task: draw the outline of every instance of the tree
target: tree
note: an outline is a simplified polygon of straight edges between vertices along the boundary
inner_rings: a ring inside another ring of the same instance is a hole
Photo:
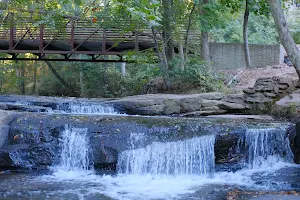
[[[280,40],[286,51],[290,59],[293,64],[299,78],[300,78],[300,52],[296,45],[292,36],[289,30],[282,8],[282,1],[280,0],[267,0],[268,3],[270,7],[270,10],[272,14],[278,34],[279,34]]]
[[[244,46],[244,50],[245,58],[246,68],[250,68],[251,67],[251,63],[249,47],[248,40],[248,25],[250,9],[250,4],[249,0],[246,0],[245,5],[244,19],[243,26],[243,36]]]
[[[167,60],[168,61],[172,60],[174,56],[174,47],[173,30],[173,26],[172,7],[172,0],[162,0],[162,7],[163,13],[162,18],[164,42],[163,41],[165,48],[165,52]]]
[[[224,0],[220,0],[221,3],[229,8],[230,8],[232,13],[238,12],[241,10],[242,10],[243,5],[245,5],[243,20],[243,38],[244,52],[246,68],[250,68],[251,66],[251,62],[249,49],[248,38],[248,25],[250,10],[252,6],[253,2],[250,0],[245,0],[245,3],[242,2],[244,1],[234,0],[229,0],[231,1]]]
[[[201,17],[201,50],[202,58],[206,63],[208,67],[208,69],[211,69],[211,65],[210,50],[209,46],[208,29],[207,31],[208,23],[205,18],[206,17]],[[204,16],[206,15],[205,6],[206,5],[209,3],[209,0],[203,0],[203,4],[201,9],[200,10],[201,15]]]
[[[45,61],[45,62],[51,71],[55,76],[61,83],[69,92],[70,96],[77,96],[77,94],[75,90],[62,78],[54,68],[51,63],[50,61]]]

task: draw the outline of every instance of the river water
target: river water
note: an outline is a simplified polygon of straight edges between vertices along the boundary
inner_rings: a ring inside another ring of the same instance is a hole
[[[275,191],[288,190],[300,190],[300,168],[292,162],[293,156],[284,130],[268,128],[264,129],[248,129],[245,136],[240,142],[245,144],[246,158],[239,165],[243,166],[237,171],[230,167],[223,168],[215,166],[214,159],[214,147],[215,135],[206,135],[173,142],[154,142],[144,147],[140,148],[135,145],[142,135],[136,134],[132,135],[132,147],[128,150],[119,153],[117,172],[111,171],[95,170],[89,163],[89,142],[87,136],[87,129],[65,126],[60,143],[61,153],[59,162],[47,170],[39,171],[28,170],[8,171],[1,172],[0,179],[0,199],[14,200],[21,199],[75,199],[95,200],[116,199],[126,199],[130,200],[153,199],[157,200],[178,199],[186,200],[191,199],[226,199],[227,192],[235,189],[246,190],[271,190]]]

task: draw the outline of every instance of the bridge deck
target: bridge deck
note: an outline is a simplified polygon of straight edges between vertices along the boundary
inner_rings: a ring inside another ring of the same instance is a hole
[[[19,54],[30,53],[37,55],[39,60],[46,60],[51,59],[51,56],[47,56],[47,54],[56,54],[64,56],[60,59],[63,60],[74,60],[73,55],[80,54],[89,55],[91,59],[86,61],[101,62],[106,60],[99,60],[100,55],[117,55],[121,57],[128,51],[141,51],[155,47],[151,29],[144,27],[129,27],[131,24],[127,21],[113,21],[100,24],[92,23],[92,20],[77,20],[65,19],[65,26],[59,30],[50,27],[42,24],[36,24],[32,18],[26,17],[18,17],[11,13],[5,18],[4,22],[0,28],[0,53],[13,55],[10,57],[4,56],[0,57],[0,60],[24,60],[25,58],[20,57]],[[192,37],[197,37],[197,34],[192,34]],[[109,27],[104,24],[110,24],[110,27]],[[111,26],[112,23],[114,27]],[[56,58],[55,60],[60,60]]]

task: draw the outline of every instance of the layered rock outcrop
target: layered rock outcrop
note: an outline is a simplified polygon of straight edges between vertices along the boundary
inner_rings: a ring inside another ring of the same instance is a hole
[[[0,119],[1,134],[0,141],[0,168],[44,168],[58,163],[62,147],[61,148],[62,133],[65,129],[65,125],[78,128],[87,128],[90,151],[90,159],[95,167],[115,168],[117,161],[118,153],[127,150],[145,147],[154,142],[174,142],[210,134],[216,135],[215,150],[215,158],[217,163],[238,162],[243,158],[243,153],[238,154],[234,153],[240,148],[240,138],[245,137],[246,130],[250,128],[267,128],[269,127],[281,129],[289,124],[275,123],[259,123],[238,119],[236,120],[199,118],[193,119],[161,117],[156,118],[152,117],[122,116],[78,116],[68,115],[35,113],[23,112],[18,113],[11,111],[0,111],[0,116],[6,116]]]
[[[291,92],[295,89],[297,85],[297,81],[288,78],[276,77],[267,77],[265,78],[258,78],[254,86],[243,90],[244,94],[244,99],[246,103],[254,104],[257,103],[264,103],[273,102],[278,99],[281,98]]]
[[[117,109],[121,111],[129,114],[150,115],[168,115],[191,116],[203,116],[215,114],[220,114],[236,112],[240,113],[245,111],[247,107],[243,100],[243,94],[239,94],[225,95],[221,93],[204,93],[202,94],[181,95],[161,94],[150,94],[146,95],[132,96],[110,101],[107,103],[113,104]]]

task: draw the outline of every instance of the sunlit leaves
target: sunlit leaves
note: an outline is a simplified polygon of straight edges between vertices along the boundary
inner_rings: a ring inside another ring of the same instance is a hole
[[[79,6],[81,5],[82,1],[80,0],[74,0],[74,3]]]
[[[250,11],[257,15],[263,15],[268,16],[270,12],[269,7],[266,0],[248,0],[250,5]],[[231,9],[231,13],[241,12],[245,7],[245,1],[239,0],[220,0],[220,3],[225,6]]]
[[[141,21],[145,23],[149,26],[151,27],[153,26],[157,26],[160,19],[159,14],[155,11],[159,8],[160,2],[155,0],[149,1],[147,0],[133,1],[115,0],[117,1],[113,2],[115,4],[115,8],[117,9],[119,13],[127,13],[134,19]]]

